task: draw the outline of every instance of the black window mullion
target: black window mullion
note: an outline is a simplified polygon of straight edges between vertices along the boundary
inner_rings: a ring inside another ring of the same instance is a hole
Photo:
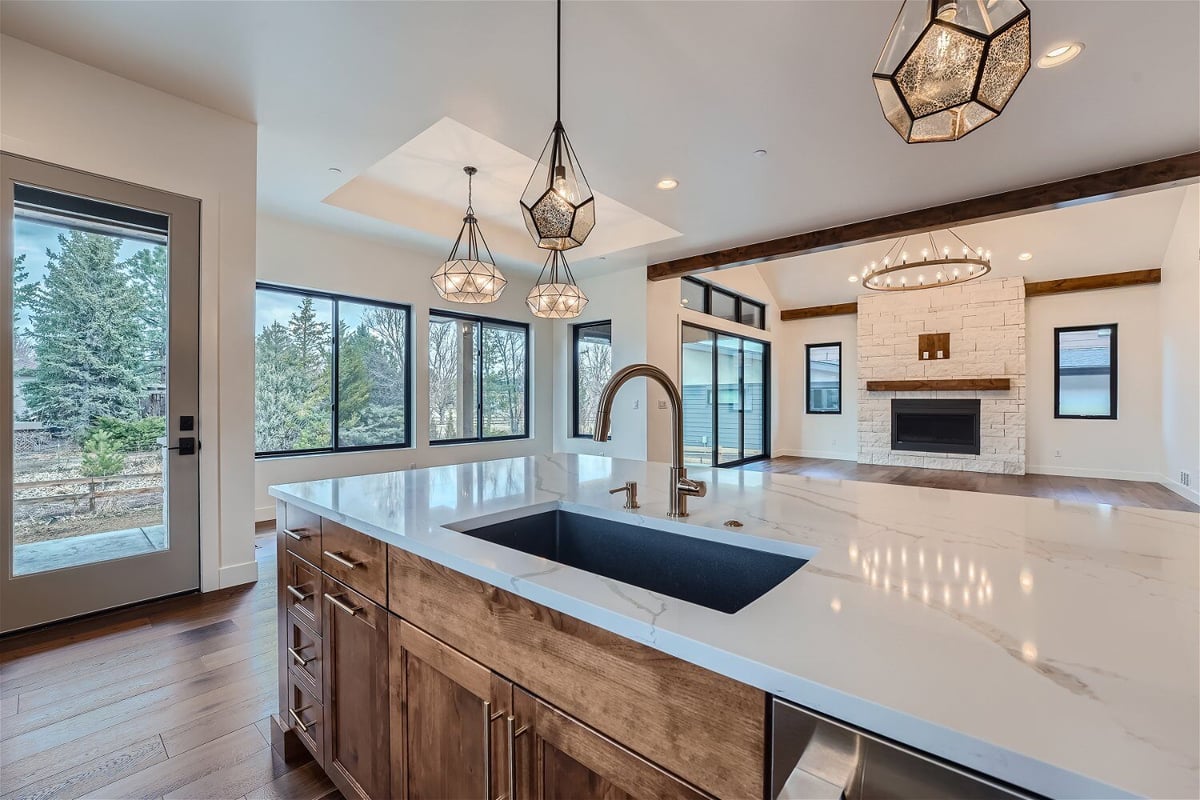
[[[332,310],[331,351],[332,357],[330,394],[331,392],[331,448],[336,452],[339,448],[339,404],[340,384],[339,375],[340,361],[339,352],[340,342],[339,307],[338,299],[334,298],[332,302]]]

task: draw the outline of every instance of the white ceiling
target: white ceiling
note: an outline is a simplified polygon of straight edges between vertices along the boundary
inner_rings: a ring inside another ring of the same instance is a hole
[[[1177,187],[1139,195],[1062,208],[954,228],[970,245],[992,250],[992,277],[1021,277],[1034,281],[1162,267],[1163,258],[1188,187]],[[881,261],[895,239],[799,256],[737,268],[737,270],[758,269],[780,308],[796,308],[847,302],[872,291],[847,280],[873,261]],[[913,237],[908,250],[913,260],[925,243],[923,237]],[[721,282],[724,271],[703,276]],[[1017,257],[1024,251],[1034,256],[1024,263]]]
[[[568,2],[564,10],[564,121],[594,189],[679,232],[681,236],[584,263],[583,274],[632,266],[1081,174],[1200,149],[1200,3],[1147,0],[1043,0],[1031,2],[1035,56],[1062,40],[1083,40],[1088,47],[1079,59],[1055,70],[1032,69],[1001,117],[957,143],[906,146],[882,118],[869,76],[900,4],[898,0],[796,2]],[[137,2],[5,0],[0,26],[4,33],[259,124],[259,204],[267,211],[413,243],[446,245],[458,229],[451,218],[443,238],[334,207],[322,199],[446,116],[497,142],[535,159],[553,123],[553,5],[548,2]],[[653,184],[668,174],[681,182],[677,191],[661,193]]]

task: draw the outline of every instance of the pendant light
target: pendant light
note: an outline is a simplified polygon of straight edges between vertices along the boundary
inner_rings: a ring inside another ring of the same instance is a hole
[[[956,141],[999,115],[1030,68],[1030,10],[1021,0],[905,0],[872,76],[885,118],[907,143]]]
[[[499,298],[507,282],[495,263],[474,215],[472,204],[472,179],[478,170],[473,166],[466,166],[462,169],[468,177],[468,203],[462,227],[447,259],[434,273],[432,280],[440,296],[449,301],[467,304],[480,304],[493,302]],[[465,246],[465,251],[460,253],[460,248]]]
[[[557,0],[556,57],[556,81],[557,95],[556,118],[552,131],[520,200],[521,208],[528,231],[540,249],[567,250],[582,245],[595,225],[594,195],[579,164],[561,120],[561,51],[562,39],[561,18],[562,0]]]
[[[588,302],[588,298],[580,287],[576,284],[564,254],[558,250],[553,250],[549,255],[542,269],[537,282],[527,295],[527,306],[534,316],[551,319],[567,319],[579,316]]]

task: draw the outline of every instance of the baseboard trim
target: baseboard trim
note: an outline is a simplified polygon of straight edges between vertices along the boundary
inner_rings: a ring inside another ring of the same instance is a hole
[[[254,582],[258,580],[258,565],[255,560],[223,567],[219,570],[219,588],[226,588]]]
[[[1158,473],[1072,467],[1043,465],[1026,465],[1026,474],[1054,475],[1068,477],[1094,478],[1159,483],[1163,478]]]
[[[847,452],[812,450],[803,449],[797,450],[783,449],[773,451],[772,457],[779,456],[784,456],[849,461],[853,462],[857,461],[857,452]]]
[[[1200,504],[1200,491],[1183,485],[1164,476],[1159,476],[1157,482],[1174,493],[1194,503]]]
[[[255,523],[275,520],[276,515],[276,506],[274,504],[264,507],[255,507]]]

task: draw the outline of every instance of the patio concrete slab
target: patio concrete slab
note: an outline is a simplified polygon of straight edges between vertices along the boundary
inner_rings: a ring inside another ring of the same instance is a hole
[[[152,526],[145,528],[137,528],[88,534],[53,540],[17,545],[14,549],[13,575],[26,575],[150,553],[165,549],[166,531],[164,526]]]

